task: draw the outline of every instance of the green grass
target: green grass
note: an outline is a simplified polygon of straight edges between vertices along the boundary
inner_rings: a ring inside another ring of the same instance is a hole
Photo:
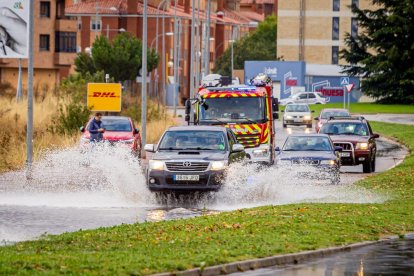
[[[76,274],[148,274],[158,272],[179,270],[225,263],[234,261],[341,245],[368,240],[376,240],[385,235],[398,234],[414,231],[414,156],[410,155],[401,165],[387,172],[369,177],[357,184],[373,190],[390,195],[390,200],[382,204],[299,204],[280,206],[268,206],[182,220],[118,226],[45,237],[40,240],[23,242],[0,248],[0,274],[55,274],[59,273]],[[407,145],[412,152],[414,148],[414,126],[380,123],[372,122],[375,131],[398,139]]]
[[[351,113],[362,114],[390,113],[391,114],[414,114],[414,105],[388,105],[384,104],[366,103],[351,103],[350,109]],[[323,105],[311,105],[311,110],[315,110],[315,114],[320,114],[320,111],[325,108],[343,108],[343,103],[330,103]],[[281,108],[284,110],[284,107]]]

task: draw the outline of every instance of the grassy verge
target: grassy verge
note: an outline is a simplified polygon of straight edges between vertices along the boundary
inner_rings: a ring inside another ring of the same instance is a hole
[[[370,103],[351,103],[350,109],[351,113],[370,114],[382,113],[399,114],[414,114],[414,105],[390,105]],[[315,114],[319,114],[322,109],[327,108],[342,108],[344,103],[329,103],[325,105],[311,105],[311,110],[315,110]],[[281,108],[284,109],[284,107]]]
[[[400,234],[414,230],[414,155],[411,154],[401,165],[387,172],[369,177],[358,184],[379,192],[391,195],[391,199],[383,204],[298,204],[282,206],[268,206],[182,220],[119,226],[46,237],[40,240],[24,242],[0,248],[0,274],[66,273],[71,274],[147,274],[164,271],[182,270],[195,267],[206,266],[234,261],[341,245],[367,240],[375,240],[385,235]],[[407,145],[412,152],[414,148],[414,127],[404,125],[373,123],[375,130],[385,135],[395,137]]]

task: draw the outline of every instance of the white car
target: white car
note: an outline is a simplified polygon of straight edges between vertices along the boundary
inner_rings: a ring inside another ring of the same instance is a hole
[[[292,103],[296,103],[317,104],[325,104],[330,101],[329,100],[329,99],[323,96],[321,92],[298,92],[300,93],[293,94],[291,95],[287,98],[280,100],[279,103],[281,105],[286,105]]]
[[[310,110],[308,105],[306,104],[288,104],[283,112],[284,112],[283,119],[283,127],[286,128],[288,124],[289,125],[306,125],[308,129],[309,128],[312,128],[312,113],[315,112]]]

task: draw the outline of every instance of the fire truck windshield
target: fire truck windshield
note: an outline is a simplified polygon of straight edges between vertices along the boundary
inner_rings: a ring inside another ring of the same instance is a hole
[[[210,121],[215,120],[226,123],[231,122],[245,122],[254,123],[266,120],[265,112],[266,108],[264,98],[260,97],[227,97],[223,98],[207,98],[204,103],[199,105],[199,116],[200,122],[205,121]]]

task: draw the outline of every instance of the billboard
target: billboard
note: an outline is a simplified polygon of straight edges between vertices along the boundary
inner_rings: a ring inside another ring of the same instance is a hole
[[[0,58],[28,58],[29,24],[29,0],[22,0],[18,1],[8,0],[0,0]]]
[[[88,83],[87,92],[87,104],[89,108],[93,111],[118,112],[122,111],[121,110],[121,102],[122,88],[121,84],[117,83]]]

